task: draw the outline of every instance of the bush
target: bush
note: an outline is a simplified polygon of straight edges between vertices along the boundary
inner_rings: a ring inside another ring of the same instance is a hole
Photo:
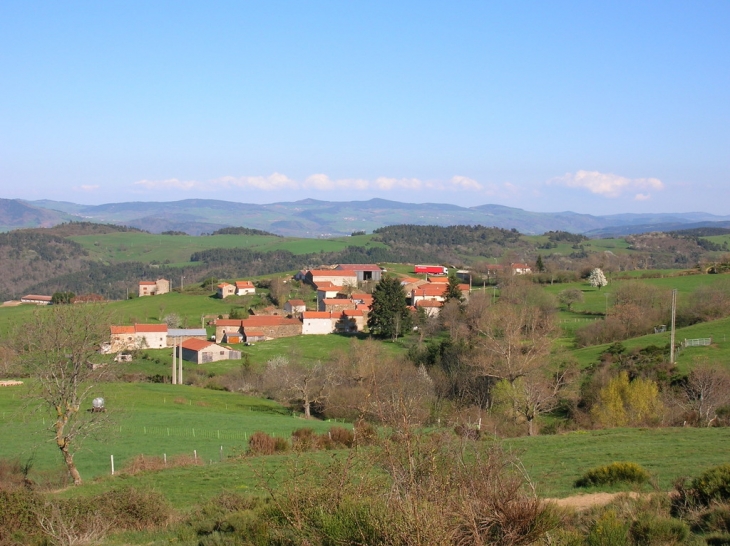
[[[700,514],[693,529],[704,532],[715,532],[730,533],[730,506],[726,504],[714,506]]]
[[[586,538],[586,546],[628,546],[628,525],[623,521],[619,519],[613,510],[609,510],[602,515],[592,526]]]
[[[276,438],[260,431],[258,431],[253,434],[249,440],[249,455],[270,455],[276,452],[283,452],[289,450],[289,444],[287,440],[283,438]]]
[[[704,505],[708,505],[714,501],[726,501],[730,500],[730,464],[725,464],[710,469],[706,471],[698,477],[692,480],[692,487],[698,501]]]
[[[329,431],[329,437],[335,445],[335,446],[340,447],[351,448],[354,443],[354,434],[351,430],[341,427],[334,426]]]
[[[629,534],[633,542],[638,546],[670,545],[684,542],[689,536],[689,527],[681,520],[663,517],[645,516],[633,521],[629,529]]]
[[[608,485],[613,485],[619,483],[627,483],[640,484],[648,482],[652,476],[644,468],[637,464],[632,462],[615,462],[613,463],[591,469],[575,482],[574,487],[586,487]]]
[[[360,418],[354,425],[354,443],[357,445],[369,445],[375,443],[378,437],[376,428],[370,423]]]
[[[315,431],[311,428],[301,428],[292,432],[292,447],[299,451],[309,451],[315,449],[318,443]]]

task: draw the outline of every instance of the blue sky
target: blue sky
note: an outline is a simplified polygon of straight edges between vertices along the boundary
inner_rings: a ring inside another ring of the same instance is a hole
[[[412,202],[443,202],[469,206],[494,203],[531,210],[594,213],[703,211],[730,215],[730,2],[618,2],[374,2],[150,2],[44,2],[7,0],[0,4],[0,198],[67,200],[79,203],[170,200],[198,197],[260,203],[308,198],[337,201],[377,197]]]

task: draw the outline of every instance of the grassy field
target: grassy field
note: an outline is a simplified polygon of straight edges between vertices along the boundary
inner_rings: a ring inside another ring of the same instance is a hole
[[[223,447],[223,456],[227,457],[243,449],[252,433],[259,430],[279,436],[289,436],[293,430],[306,426],[321,432],[333,425],[318,421],[307,421],[293,416],[281,406],[271,401],[225,392],[185,386],[142,383],[106,383],[93,390],[93,396],[101,396],[105,398],[110,423],[98,437],[87,439],[75,460],[83,477],[87,479],[110,473],[110,455],[114,456],[116,468],[120,469],[133,457],[140,454],[169,457],[180,454],[193,455],[194,449],[203,462],[218,461]],[[50,442],[49,417],[45,412],[29,413],[24,409],[28,387],[5,387],[0,392],[0,429],[5,440],[0,443],[0,457],[26,460],[32,456],[34,460],[34,469],[41,471],[58,468],[61,461],[57,448]]]
[[[210,236],[166,235],[127,232],[98,235],[89,235],[69,237],[84,247],[92,257],[101,261],[113,263],[125,261],[156,262],[160,263],[181,264],[188,263],[192,253],[213,248],[246,248],[254,251],[265,252],[276,250],[287,250],[295,254],[339,251],[349,246],[374,247],[384,244],[372,241],[372,235],[366,235],[326,239],[298,238],[252,235],[220,235]]]
[[[727,447],[730,437],[730,429],[669,428],[665,429],[617,429],[569,433],[560,435],[518,438],[504,441],[504,446],[519,458],[540,496],[558,498],[599,490],[620,490],[620,487],[577,489],[573,486],[576,479],[593,467],[620,461],[631,461],[641,464],[653,475],[660,490],[669,490],[677,477],[696,475],[708,468],[728,462]],[[242,460],[226,460],[220,464],[216,459],[203,466],[176,468],[159,472],[149,472],[133,476],[107,476],[66,494],[80,495],[97,494],[117,484],[153,488],[161,492],[178,508],[187,509],[224,491],[261,493],[260,482],[262,474],[272,473],[294,464],[307,464],[307,460],[325,464],[331,457],[344,456],[346,451],[256,457]]]

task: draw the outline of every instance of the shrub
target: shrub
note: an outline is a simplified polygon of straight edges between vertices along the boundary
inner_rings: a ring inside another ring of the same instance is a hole
[[[705,532],[717,532],[730,533],[730,506],[726,504],[722,504],[714,506],[707,510],[701,513],[698,517],[694,527],[697,530]]]
[[[302,451],[307,451],[317,448],[317,440],[315,431],[311,428],[301,428],[292,432],[292,447],[297,450]]]
[[[613,485],[617,483],[629,483],[640,484],[648,482],[652,476],[644,468],[637,464],[632,462],[615,462],[613,463],[591,469],[575,482],[574,487],[586,487],[606,485]]]
[[[351,448],[354,443],[354,433],[350,430],[343,427],[339,427],[335,426],[330,429],[328,433],[329,437],[336,447],[340,447]]]
[[[273,437],[261,431],[258,431],[253,434],[249,440],[249,453],[252,455],[272,455],[275,451],[276,443]]]
[[[629,534],[633,542],[638,546],[670,545],[684,542],[689,536],[689,527],[681,520],[663,517],[644,516],[633,521],[629,529]]]
[[[613,510],[609,510],[602,515],[591,527],[584,543],[588,546],[628,546],[628,525],[623,521],[619,519]]]
[[[356,421],[354,427],[354,444],[359,445],[369,445],[375,443],[378,437],[376,428],[370,423],[362,419]]]
[[[704,505],[708,505],[714,501],[726,501],[730,500],[730,464],[725,464],[710,469],[706,471],[698,477],[692,480],[691,486],[695,493],[697,500]]]

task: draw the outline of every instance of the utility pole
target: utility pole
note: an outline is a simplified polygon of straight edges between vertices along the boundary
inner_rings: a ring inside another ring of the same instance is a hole
[[[172,367],[172,385],[177,384],[177,378],[176,371],[177,367],[176,356],[176,342],[177,338],[173,337],[173,344]]]
[[[670,347],[670,364],[675,364],[675,341],[676,309],[676,303],[677,289],[672,289],[672,299],[671,322]]]

